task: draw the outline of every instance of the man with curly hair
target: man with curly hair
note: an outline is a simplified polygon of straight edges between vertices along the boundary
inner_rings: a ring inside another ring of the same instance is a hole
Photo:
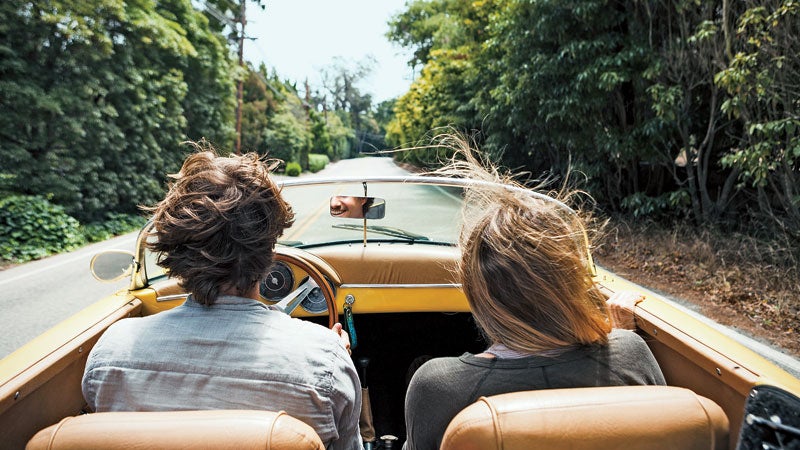
[[[272,263],[276,240],[294,221],[294,213],[268,174],[275,164],[264,162],[255,154],[222,157],[198,144],[198,151],[187,158],[164,199],[154,209],[154,231],[148,247],[160,256],[159,264],[190,294],[184,304],[170,310],[145,317],[121,320],[109,327],[89,354],[82,385],[84,397],[93,411],[153,411],[207,409],[243,409],[282,410],[312,426],[328,448],[361,448],[358,423],[361,406],[360,382],[346,346],[347,337],[337,323],[333,331],[313,323],[291,318],[259,301],[259,283]]]

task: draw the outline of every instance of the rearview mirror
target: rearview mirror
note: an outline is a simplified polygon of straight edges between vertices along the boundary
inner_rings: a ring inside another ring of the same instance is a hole
[[[330,214],[332,217],[349,218],[382,219],[385,215],[385,200],[381,198],[371,197],[347,196],[334,196],[330,198]]]
[[[129,276],[133,273],[134,261],[134,254],[128,251],[120,250],[107,250],[93,256],[90,262],[90,270],[92,274],[97,280],[105,282],[113,282]]]

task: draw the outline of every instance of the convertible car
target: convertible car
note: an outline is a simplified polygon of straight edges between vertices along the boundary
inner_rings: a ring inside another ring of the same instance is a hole
[[[409,369],[419,356],[440,356],[482,351],[487,346],[474,324],[467,301],[452,273],[460,252],[456,246],[465,188],[478,183],[468,179],[413,176],[291,180],[283,183],[283,193],[296,212],[296,221],[278,244],[275,266],[259,285],[262,299],[294,316],[328,326],[341,321],[350,333],[354,361],[359,371],[365,402],[361,427],[366,448],[400,448],[405,437],[404,401]],[[484,398],[462,411],[451,423],[441,448],[703,449],[800,448],[800,380],[657,296],[649,293],[635,308],[636,331],[646,340],[662,369],[668,385],[520,392]],[[145,248],[150,223],[140,232],[135,249],[110,251],[94,256],[91,269],[97,278],[110,281],[130,276],[129,287],[88,307],[0,361],[0,448],[303,448],[320,448],[319,439],[309,427],[279,411],[204,411],[87,413],[80,385],[87,354],[107,327],[119,319],[157,314],[182,303],[188,294],[156,264],[157,257]],[[605,294],[640,288],[590,263],[588,268]],[[566,214],[574,213],[562,204]]]

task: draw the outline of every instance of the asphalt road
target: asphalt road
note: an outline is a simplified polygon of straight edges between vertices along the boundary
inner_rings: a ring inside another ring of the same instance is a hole
[[[3,332],[0,341],[0,359],[22,345],[58,323],[76,313],[85,307],[128,285],[130,278],[113,283],[103,283],[95,279],[89,272],[90,260],[94,254],[107,249],[122,249],[132,251],[137,233],[131,233],[100,243],[93,244],[72,252],[54,256],[9,268],[0,272],[0,328]]]

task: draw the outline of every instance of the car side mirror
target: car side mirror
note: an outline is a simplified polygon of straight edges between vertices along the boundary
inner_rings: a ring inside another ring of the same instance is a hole
[[[373,197],[347,196],[334,196],[330,198],[330,213],[331,217],[348,218],[381,219],[385,217],[385,211],[386,203],[384,199]]]
[[[93,256],[90,262],[90,270],[92,274],[97,280],[105,282],[113,282],[132,275],[134,267],[134,253],[122,250],[107,250]]]

